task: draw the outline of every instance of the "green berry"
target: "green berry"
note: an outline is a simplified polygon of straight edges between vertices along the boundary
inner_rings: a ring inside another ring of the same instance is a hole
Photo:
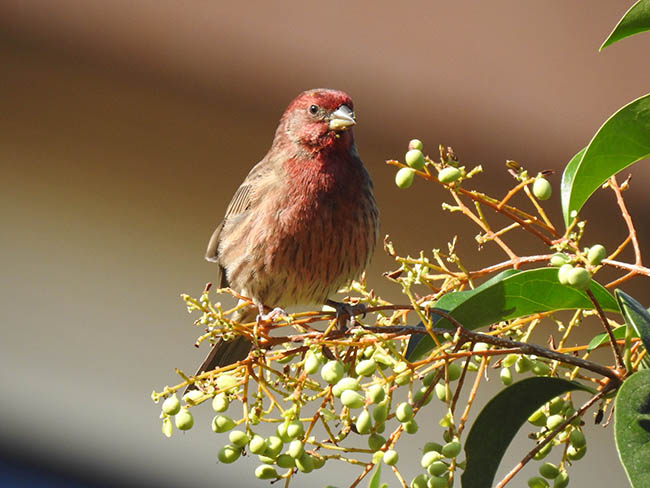
[[[215,412],[223,412],[227,410],[229,405],[229,400],[226,394],[222,392],[214,397],[212,403],[212,407]]]
[[[181,406],[180,402],[175,394],[168,398],[163,402],[162,406],[162,410],[165,414],[170,415],[176,415],[180,410]]]
[[[286,453],[293,458],[296,459],[302,456],[304,452],[304,443],[300,440],[292,440]]]
[[[313,457],[306,453],[304,453],[301,457],[295,460],[296,466],[298,470],[304,473],[310,473],[314,468]]]
[[[569,482],[569,477],[567,471],[563,471],[554,479],[553,488],[565,488],[568,486]]]
[[[271,465],[275,464],[275,458],[267,456],[268,455],[258,455],[258,459],[261,460],[259,461],[265,464]]]
[[[449,363],[447,367],[447,372],[449,381],[455,381],[461,376],[462,370],[461,368],[458,364],[454,363]]]
[[[605,247],[599,244],[596,244],[590,248],[587,254],[587,259],[590,265],[596,266],[601,264],[602,260],[606,258],[607,254]]]
[[[553,446],[553,442],[550,442],[546,444],[534,455],[534,460],[541,460],[547,456],[550,452]]]
[[[358,433],[361,434],[368,434],[371,429],[371,419],[370,414],[367,409],[364,409],[357,418],[355,425]]]
[[[379,403],[384,400],[385,396],[385,390],[381,385],[377,384],[369,388],[366,394],[367,398],[370,403],[375,404]]]
[[[587,449],[586,450],[586,445],[580,448],[575,447],[572,443],[567,448],[566,454],[569,459],[575,461],[582,459],[586,453]]]
[[[343,366],[340,361],[331,360],[326,363],[322,368],[320,374],[323,380],[330,384],[335,384],[342,378],[344,374],[344,370]]]
[[[321,365],[321,361],[319,357],[311,351],[309,351],[306,356],[304,366],[304,370],[308,376],[317,372]]]
[[[575,448],[579,449],[585,446],[586,444],[586,440],[584,435],[583,432],[577,429],[573,429],[570,435],[570,442]]]
[[[451,399],[448,395],[447,389],[445,384],[439,383],[435,385],[434,390],[437,397],[440,401],[445,402],[449,401]]]
[[[365,397],[359,393],[353,390],[345,390],[341,395],[341,403],[349,408],[354,409],[359,408],[363,406],[365,401]]]
[[[527,421],[533,425],[540,427],[545,426],[547,421],[547,418],[543,410],[541,408],[532,413],[531,416],[527,419],[529,420]]]
[[[289,422],[285,422],[278,425],[276,429],[276,433],[279,438],[280,438],[282,442],[290,442],[293,438],[289,436],[288,431],[289,426]]]
[[[382,436],[378,434],[374,433],[368,437],[368,445],[370,449],[376,451],[380,449],[386,442],[386,439]]]
[[[419,403],[427,392],[428,391],[428,387],[426,386],[422,386],[424,387],[419,388],[414,395],[413,398],[414,403]],[[433,396],[433,392],[429,392],[428,396],[426,397],[422,403],[422,406],[427,405],[431,400]]]
[[[236,378],[229,374],[223,374],[223,373],[218,376],[216,380],[217,388],[220,390],[226,391],[232,389],[237,385],[238,381]]]
[[[281,451],[283,447],[283,442],[281,438],[276,436],[271,436],[266,439],[266,447],[265,454],[272,458],[276,457]]]
[[[336,397],[340,397],[344,390],[353,390],[358,391],[360,388],[359,382],[357,379],[349,377],[344,377],[335,384],[332,389],[332,394]]]
[[[525,356],[521,356],[516,360],[515,365],[515,370],[519,375],[528,371],[532,368],[533,364],[531,360]]]
[[[403,423],[402,424],[403,428],[406,433],[410,434],[414,434],[418,431],[419,427],[414,418],[408,421]]]
[[[422,151],[423,149],[423,142],[418,139],[413,139],[409,142],[408,147],[409,150],[416,149]]]
[[[193,406],[199,404],[206,394],[198,390],[191,390],[183,395],[183,399],[188,405]]]
[[[426,475],[422,474],[420,474],[413,479],[410,484],[410,488],[427,488],[427,479]]]
[[[424,454],[421,459],[421,464],[422,468],[428,468],[432,463],[436,461],[440,461],[442,459],[442,455],[438,452],[433,450]]]
[[[398,188],[405,189],[409,188],[412,184],[414,179],[415,171],[410,168],[402,168],[397,171],[395,178],[395,182]]]
[[[533,363],[532,372],[537,376],[547,376],[550,372],[550,367],[545,363],[541,361],[537,360],[536,359]]]
[[[407,165],[414,169],[419,170],[424,169],[425,165],[425,160],[422,151],[419,149],[411,149],[406,153],[405,157],[405,161]]]
[[[279,477],[274,467],[264,464],[257,467],[254,472],[255,476],[259,479],[274,479]]]
[[[241,453],[241,449],[235,446],[230,445],[226,445],[219,450],[218,454],[218,458],[220,462],[227,464],[233,463],[240,457]]]
[[[412,371],[410,370],[406,370],[397,375],[394,380],[397,385],[402,386],[409,383],[412,377]]]
[[[355,370],[356,374],[360,376],[371,376],[375,371],[377,367],[377,363],[372,359],[367,359],[362,361],[361,361],[356,365]]]
[[[192,428],[194,421],[192,414],[185,408],[182,408],[175,416],[175,421],[176,427],[180,430],[188,430]]]
[[[442,449],[442,445],[438,443],[434,442],[428,442],[424,445],[423,450],[424,454],[425,453],[433,451],[440,453]]]
[[[551,196],[552,192],[552,188],[550,183],[544,178],[539,177],[534,181],[532,191],[534,196],[539,200],[548,200]]]
[[[256,454],[263,454],[266,450],[266,443],[265,439],[261,436],[256,434],[250,441],[249,445],[249,449],[251,453]]]
[[[324,457],[311,456],[313,465],[313,469],[319,469],[323,467],[326,461]]]
[[[234,430],[229,433],[229,439],[232,444],[240,448],[246,446],[250,440],[250,439],[246,433],[238,430]]]
[[[554,415],[559,413],[563,411],[567,404],[566,403],[564,399],[560,396],[561,397],[556,397],[550,401],[548,405],[549,407],[549,413],[550,415]]]
[[[461,444],[457,440],[453,440],[443,446],[441,452],[442,455],[448,458],[455,458],[460,453],[461,449]]]
[[[438,372],[435,370],[428,373],[423,377],[422,381],[424,386],[428,386],[432,383],[436,376]]]
[[[221,433],[226,432],[230,430],[235,427],[235,423],[232,419],[227,416],[223,415],[218,415],[213,418],[212,423],[212,430],[217,433]]]
[[[547,481],[543,478],[536,476],[528,479],[528,487],[531,488],[549,488],[549,485]]]
[[[447,167],[438,172],[438,180],[443,183],[449,184],[454,182],[460,178],[461,174],[460,170],[454,167]]]
[[[503,367],[510,367],[514,365],[519,357],[517,354],[508,354],[501,363]]]
[[[552,266],[559,267],[565,264],[569,264],[571,261],[571,259],[567,254],[563,253],[556,253],[552,255],[550,259],[550,263]]]
[[[388,450],[384,453],[383,457],[383,461],[386,465],[392,466],[398,463],[399,457],[398,453],[394,450]]]
[[[303,423],[297,420],[289,422],[287,429],[287,435],[290,439],[294,439],[303,436],[304,432],[304,428]]]
[[[563,423],[565,419],[562,415],[556,414],[548,417],[546,422],[546,426],[549,430],[553,430]]]
[[[386,427],[385,424],[385,422],[379,422],[375,424],[374,429],[376,433],[380,433],[380,434],[384,432]]]
[[[407,422],[412,419],[414,414],[412,406],[408,402],[403,402],[398,405],[396,409],[395,414],[396,418],[401,422]]]
[[[295,459],[289,455],[287,454],[282,454],[277,458],[276,463],[280,468],[286,469],[295,467]]]
[[[558,476],[560,472],[557,466],[551,463],[547,462],[539,466],[539,471],[540,475],[547,479],[553,479]]]
[[[500,374],[500,379],[502,383],[506,386],[510,385],[513,381],[512,374],[510,369],[505,367],[501,369]]]
[[[569,284],[568,277],[572,270],[574,269],[572,265],[567,263],[568,264],[564,264],[559,268],[558,273],[558,279],[561,285],[567,285]]]
[[[442,477],[432,476],[429,480],[428,484],[426,485],[430,488],[448,488],[449,484],[448,483],[448,479],[444,477]]]
[[[586,269],[582,268],[575,268],[568,273],[567,280],[569,285],[581,290],[588,288],[591,280],[591,275]]]
[[[372,415],[376,423],[382,423],[386,420],[387,416],[387,407],[385,403],[381,403],[373,408],[373,410]]]
[[[427,471],[430,475],[435,476],[439,476],[447,472],[448,470],[448,465],[445,463],[441,461],[434,461],[433,463],[428,466]]]

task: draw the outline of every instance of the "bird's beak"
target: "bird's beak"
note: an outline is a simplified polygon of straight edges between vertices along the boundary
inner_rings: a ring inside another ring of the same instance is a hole
[[[346,105],[342,105],[330,115],[329,122],[329,129],[336,131],[343,131],[347,129],[356,124],[354,113],[351,108]]]

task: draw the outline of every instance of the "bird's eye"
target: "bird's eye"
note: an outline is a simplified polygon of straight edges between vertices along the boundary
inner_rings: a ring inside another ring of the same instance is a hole
[[[313,115],[316,115],[318,112],[319,111],[319,107],[316,105],[311,105],[308,109],[309,113]]]

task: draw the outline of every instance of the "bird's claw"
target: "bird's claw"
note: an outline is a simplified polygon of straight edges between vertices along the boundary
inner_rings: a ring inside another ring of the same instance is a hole
[[[364,303],[353,304],[337,302],[331,300],[327,300],[326,304],[334,308],[336,312],[336,317],[340,330],[346,330],[348,319],[353,328],[356,324],[356,315],[362,315],[365,317],[367,307]]]
[[[288,313],[283,309],[279,307],[276,307],[268,313],[265,313],[261,310],[256,319],[258,326],[262,322],[271,322],[277,317],[289,317]]]

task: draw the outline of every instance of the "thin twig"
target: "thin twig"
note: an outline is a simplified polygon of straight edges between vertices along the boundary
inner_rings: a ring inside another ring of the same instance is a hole
[[[608,336],[610,343],[615,359],[616,369],[621,371],[624,369],[622,357],[620,352],[616,344],[616,340],[614,336],[611,328],[606,317],[602,308],[596,298],[588,288],[585,292],[592,302],[603,325]]]

